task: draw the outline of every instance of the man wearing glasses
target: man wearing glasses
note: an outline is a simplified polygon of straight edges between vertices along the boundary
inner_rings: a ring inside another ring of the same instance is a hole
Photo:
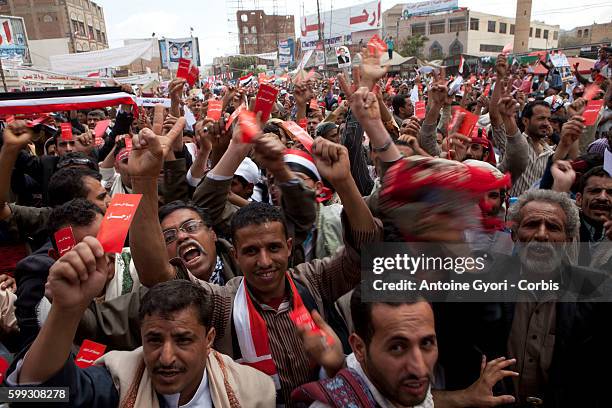
[[[194,276],[201,280],[220,285],[224,285],[227,281],[235,276],[238,269],[230,254],[231,244],[222,238],[218,238],[212,227],[212,223],[207,212],[192,204],[181,201],[175,201],[161,207],[159,211],[159,218],[169,259],[180,258]]]

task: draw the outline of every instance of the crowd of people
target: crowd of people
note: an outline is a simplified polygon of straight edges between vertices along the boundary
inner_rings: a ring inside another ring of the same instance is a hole
[[[612,176],[604,156],[612,154],[612,51],[603,47],[590,77],[583,77],[576,66],[572,77],[563,81],[555,66],[539,78],[501,53],[492,68],[451,76],[442,67],[405,78],[388,74],[376,52],[365,48],[352,74],[329,77],[300,71],[279,88],[268,120],[258,119],[256,135],[248,137],[242,114],[254,110],[258,87],[226,83],[194,92],[181,77],[171,81],[166,92],[172,105],[137,109],[129,105],[89,110],[54,112],[33,128],[20,115],[5,119],[0,150],[0,239],[3,245],[0,282],[1,352],[10,365],[3,379],[7,387],[69,387],[69,407],[493,407],[608,407],[612,402],[605,375],[610,364],[612,303],[532,297],[519,302],[455,303],[431,302],[417,292],[407,294],[401,302],[363,301],[361,253],[378,242],[461,243],[476,251],[496,253],[492,273],[559,274],[564,282],[607,280],[612,268]],[[121,252],[106,252],[97,237],[111,199],[118,194],[142,195]],[[74,356],[86,339],[104,345],[107,352],[83,369]],[[590,100],[604,100],[595,122],[587,125],[583,114]],[[71,229],[75,244],[65,250],[58,245],[56,232]],[[100,142],[96,144],[95,128],[103,120],[111,121]],[[460,132],[470,114],[478,118],[468,135]],[[215,101],[221,101],[220,120],[208,110]],[[73,137],[66,138],[59,125],[70,124]],[[551,260],[560,248],[563,256],[558,264]]]

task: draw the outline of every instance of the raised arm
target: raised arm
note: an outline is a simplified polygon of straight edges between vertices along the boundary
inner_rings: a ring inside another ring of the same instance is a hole
[[[148,287],[174,278],[175,272],[174,268],[170,265],[158,217],[158,191],[157,180],[163,165],[164,157],[168,154],[175,139],[179,137],[185,124],[185,120],[181,117],[164,137],[157,135],[151,130],[146,128],[133,138],[133,149],[128,164],[128,170],[132,180],[133,192],[143,194],[141,202],[130,227],[130,245],[132,257],[141,283]],[[157,128],[161,118],[156,114],[153,129]]]
[[[3,134],[3,144],[0,150],[0,221],[10,217],[11,211],[7,203],[9,199],[10,183],[13,167],[22,148],[28,144],[32,138],[32,131],[27,127],[23,121],[15,121],[6,127]]]
[[[511,173],[512,182],[517,181],[527,167],[528,163],[528,146],[526,138],[520,132],[516,123],[516,118],[517,102],[510,95],[506,95],[498,102],[498,108],[504,127],[499,129],[501,136],[505,138],[505,143],[506,149],[501,162],[497,168],[504,173],[507,171]]]
[[[91,302],[102,290],[106,284],[109,271],[109,263],[99,242],[93,237],[87,236],[71,250],[65,254],[50,268],[48,280],[48,287],[53,297],[53,301],[48,317],[25,357],[18,378],[18,383],[42,383],[48,380],[61,370],[70,355],[73,339],[81,317]]]

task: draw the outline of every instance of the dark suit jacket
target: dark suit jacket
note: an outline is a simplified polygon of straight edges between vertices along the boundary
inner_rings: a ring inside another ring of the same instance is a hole
[[[610,303],[565,301],[556,303],[556,331],[552,362],[549,371],[549,381],[542,393],[546,407],[585,407],[612,406],[612,395],[604,384],[606,376],[601,375],[611,362],[609,322],[612,308]],[[507,343],[514,316],[514,303],[435,303],[434,308],[439,348],[439,363],[443,368],[447,390],[465,389],[479,377],[481,356],[485,354],[488,360],[503,356],[510,358],[507,351]],[[608,277],[586,268],[564,265],[563,273],[568,286],[583,290],[594,280],[601,279],[600,283],[609,281]],[[520,269],[518,259],[509,257],[497,257],[492,267],[493,273],[502,274],[517,273]],[[494,389],[495,394],[514,394],[512,380],[499,382]]]

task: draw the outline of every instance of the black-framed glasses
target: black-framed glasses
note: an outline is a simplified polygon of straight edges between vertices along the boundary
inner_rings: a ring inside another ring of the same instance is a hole
[[[167,229],[162,232],[164,239],[166,245],[169,245],[178,239],[178,234],[180,230],[188,234],[194,234],[201,230],[205,225],[204,221],[192,220],[188,220],[182,224],[179,228],[173,228]]]

